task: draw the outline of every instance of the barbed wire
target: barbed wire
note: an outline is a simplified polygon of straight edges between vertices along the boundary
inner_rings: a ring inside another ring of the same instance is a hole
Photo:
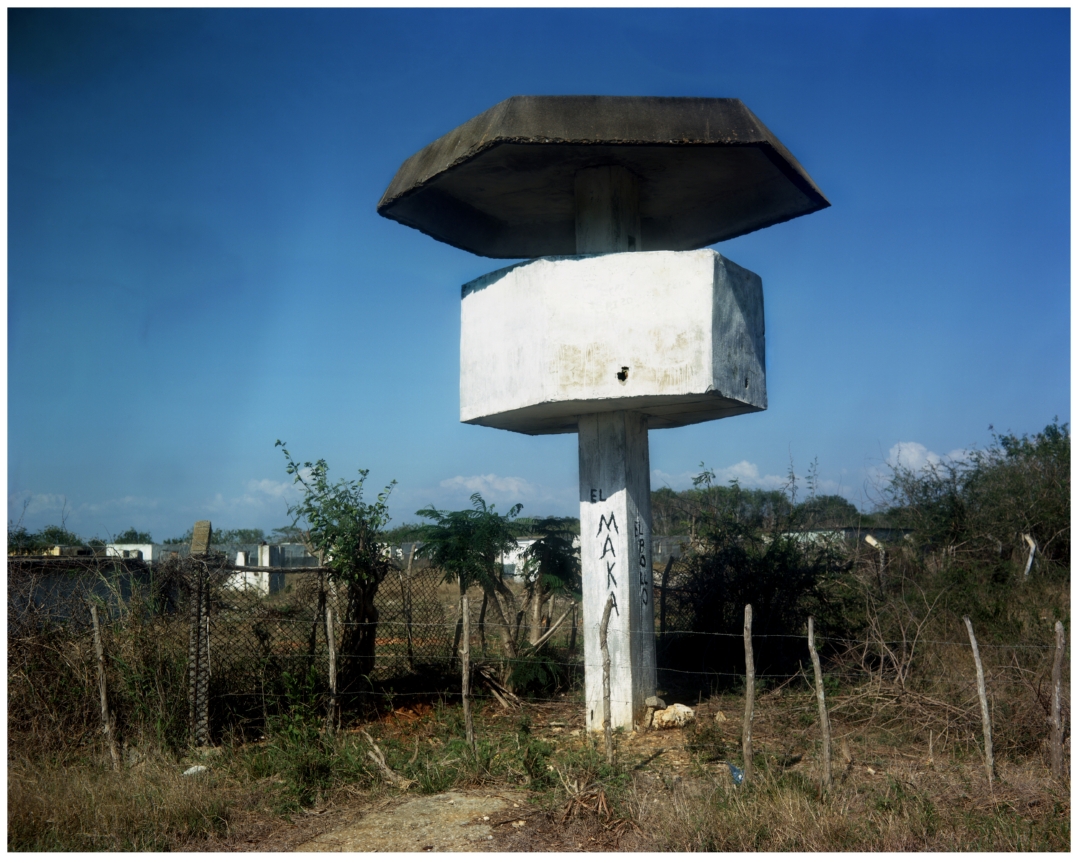
[[[816,643],[821,644],[831,643],[858,646],[866,644],[896,646],[921,644],[925,645],[970,647],[970,641],[949,641],[918,638],[907,640],[854,639],[824,636],[819,631],[816,635]],[[407,626],[413,629],[434,628],[450,631],[456,630],[459,624],[455,622],[408,622],[401,620],[380,620],[376,623],[348,621],[335,621],[335,626],[361,628],[374,626],[381,628],[392,626]],[[680,629],[675,630],[665,629],[663,633],[655,628],[651,630],[641,629],[617,630],[632,635],[652,635],[658,637],[692,635],[736,638],[741,641],[745,635],[742,631],[732,632]],[[1053,647],[1053,642],[1037,643],[1000,643],[979,641],[980,650],[993,648],[1006,649],[1023,649],[1045,650]],[[752,632],[753,639],[791,639],[805,643],[808,635],[795,633],[768,633]],[[273,616],[274,623],[286,623],[310,626],[313,618],[290,618]],[[508,627],[514,628],[515,624],[505,624],[488,621],[485,626],[495,631]],[[593,627],[599,630],[599,623]],[[579,633],[586,629],[582,626]],[[474,633],[473,641],[478,637]]]

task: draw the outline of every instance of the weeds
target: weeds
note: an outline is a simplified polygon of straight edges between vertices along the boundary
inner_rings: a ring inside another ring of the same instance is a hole
[[[195,840],[224,835],[228,830],[236,793],[227,778],[219,780],[213,771],[206,776],[184,776],[174,763],[156,757],[120,774],[108,771],[92,761],[60,763],[17,758],[8,765],[8,851],[171,851]]]

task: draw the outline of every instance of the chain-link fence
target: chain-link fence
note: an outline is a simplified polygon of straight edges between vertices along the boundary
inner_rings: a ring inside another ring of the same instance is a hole
[[[35,704],[25,719],[36,723],[59,692],[47,697],[43,683],[57,676],[41,671],[42,656],[64,654],[63,667],[79,676],[65,687],[83,694],[88,729],[94,724],[91,604],[98,606],[107,653],[111,653],[114,697],[121,700],[130,674],[140,674],[132,657],[121,657],[120,642],[137,628],[151,632],[157,647],[182,669],[187,704],[182,718],[192,741],[203,745],[226,729],[257,726],[298,706],[323,711],[332,695],[346,699],[369,694],[394,682],[425,691],[452,672],[459,603],[458,586],[446,583],[442,571],[409,561],[389,573],[374,596],[377,618],[373,658],[341,655],[344,629],[354,624],[346,619],[346,593],[319,568],[269,571],[232,566],[224,554],[172,557],[151,565],[137,559],[111,558],[11,557],[8,563],[9,680],[23,681]],[[370,669],[355,689],[338,688],[331,683],[329,632],[333,632],[337,667],[351,659],[365,659]],[[480,620],[474,609],[474,633]]]
[[[99,674],[89,608],[97,605],[109,697],[120,731],[151,726],[166,742],[204,744],[233,732],[247,733],[300,711],[326,717],[335,698],[361,703],[375,693],[453,698],[461,683],[456,646],[460,604],[459,588],[435,568],[407,560],[389,572],[376,593],[377,626],[370,658],[341,656],[346,626],[346,595],[322,570],[240,569],[214,554],[201,557],[178,557],[150,565],[134,558],[8,558],[8,646],[9,734],[47,746],[84,740],[100,733]],[[977,732],[978,720],[966,674],[924,680],[913,676],[913,656],[929,644],[957,668],[971,661],[967,643],[919,640],[916,630],[927,611],[901,604],[873,609],[872,625],[853,640],[822,630],[818,647],[839,658],[828,673],[855,693],[836,708],[853,716],[903,695],[914,705],[900,719],[910,721],[913,709],[944,703],[950,725]],[[742,656],[742,632],[710,616],[694,559],[670,557],[657,562],[654,598],[658,683],[672,694],[706,692],[736,684],[744,670],[731,657]],[[1035,746],[1045,727],[1052,648],[1048,636],[1030,643],[983,644],[990,688],[998,693],[1015,749]],[[534,660],[506,658],[495,617],[476,588],[469,591],[473,662],[512,669]],[[806,650],[805,635],[770,627],[755,604],[754,646],[762,660],[757,677],[780,686],[792,673],[772,673],[766,657]],[[551,640],[545,661],[568,681],[582,672],[581,610],[577,606]],[[338,668],[348,659],[366,659],[370,670],[352,689],[333,684],[330,632]],[[528,627],[520,585],[511,585],[517,596],[502,606],[519,644]],[[544,607],[545,628],[569,610],[571,599],[563,597]]]

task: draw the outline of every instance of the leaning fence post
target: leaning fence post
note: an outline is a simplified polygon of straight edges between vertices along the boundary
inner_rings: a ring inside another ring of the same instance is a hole
[[[462,609],[462,645],[461,649],[462,669],[462,693],[463,709],[467,744],[475,755],[476,749],[473,726],[470,697],[470,629],[469,604],[467,595],[461,597]]]
[[[819,657],[815,645],[813,617],[811,615],[808,619],[808,637],[809,649],[815,676],[815,684],[823,742],[823,786],[827,791],[831,786],[832,782],[831,767],[831,731],[825,697],[823,682]]]
[[[100,702],[104,733],[109,749],[113,770],[120,770],[120,760],[114,734],[113,719],[108,704],[105,661],[99,623],[97,607],[91,603],[90,609],[93,627],[94,645],[97,658],[97,664],[99,684]]]
[[[743,759],[744,763],[742,785],[750,786],[752,776],[752,737],[751,733],[754,705],[754,665],[751,634],[752,624],[752,605],[746,604],[744,611],[744,630],[743,634],[746,671],[746,695],[743,728]]]
[[[991,728],[991,722],[987,699],[984,674],[976,638],[969,617],[964,616],[963,620],[968,632],[976,666],[978,690],[982,715],[986,765],[988,780],[992,785],[994,768]]]
[[[601,619],[600,632],[600,644],[602,656],[603,717],[603,728],[604,732],[606,760],[609,765],[614,764],[614,749],[611,724],[610,665],[610,658],[607,640],[609,620],[614,601],[614,595],[610,593]]]
[[[329,669],[330,707],[327,721],[330,729],[337,727],[339,714],[338,708],[336,648],[333,618],[333,606],[327,603],[326,610],[326,632],[329,660]]]
[[[1065,647],[1065,634],[1062,622],[1058,620],[1055,624],[1055,650],[1052,674],[1051,731],[1050,749],[1051,757],[1051,773],[1054,778],[1061,778],[1064,774],[1063,733],[1061,721],[1061,673]]]

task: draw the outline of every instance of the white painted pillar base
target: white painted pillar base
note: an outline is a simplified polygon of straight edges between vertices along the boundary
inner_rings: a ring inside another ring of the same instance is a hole
[[[631,411],[618,411],[580,416],[578,429],[585,670],[586,729],[599,732],[603,726],[602,677],[599,631],[601,617],[609,594],[616,599],[607,630],[611,664],[611,727],[631,729],[644,718],[645,699],[655,694],[656,676],[652,574],[650,479],[646,416]]]

